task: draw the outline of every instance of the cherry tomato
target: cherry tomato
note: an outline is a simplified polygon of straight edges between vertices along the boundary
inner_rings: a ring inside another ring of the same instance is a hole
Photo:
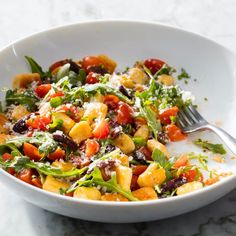
[[[33,145],[29,143],[24,143],[23,146],[23,150],[24,154],[30,158],[31,160],[38,161],[43,157],[43,155],[39,153],[38,148]]]
[[[140,151],[142,153],[143,153],[147,160],[152,160],[151,155],[152,157],[152,152],[146,147],[144,146],[139,149],[137,150]]]
[[[14,174],[16,173],[14,168],[12,167],[8,167],[7,170],[8,173],[12,175],[16,175]]]
[[[49,154],[48,156],[48,160],[49,158],[51,161],[60,160],[58,159],[63,159],[65,156],[65,151],[59,147],[54,151],[55,152]]]
[[[94,140],[88,139],[86,142],[86,146],[85,153],[87,157],[90,157],[94,155],[99,151],[100,147],[99,143],[98,142]]]
[[[36,93],[38,97],[42,98],[45,97],[46,93],[47,94],[51,88],[51,84],[44,84],[37,86],[35,90],[35,94]]]
[[[196,179],[197,177],[198,172],[197,171],[196,169],[191,169],[186,172],[182,174],[181,175],[181,176],[186,178],[188,182],[198,181],[202,182],[203,181],[203,177],[202,173],[199,173],[200,174],[198,179]]]
[[[110,129],[109,126],[108,122],[104,119],[101,120],[96,124],[94,129],[93,132],[94,137],[98,139],[104,139],[108,137]]]
[[[147,168],[147,166],[145,165],[137,165],[133,167],[132,166],[132,170],[133,174],[138,176],[144,172]]]
[[[95,66],[101,66],[102,64],[101,60],[98,57],[94,56],[86,56],[88,57],[84,57],[82,61],[82,68],[87,72],[85,73],[89,73],[90,72],[89,68]]]
[[[40,177],[33,177],[31,181],[33,185],[39,188],[42,188],[42,183],[40,179]]]
[[[98,77],[97,79],[98,75],[98,74],[93,72],[89,72],[89,73],[86,78],[86,83],[90,84],[94,84],[99,82]]]
[[[165,63],[165,62],[158,59],[148,59],[144,61],[144,65],[150,70],[152,74],[155,74],[158,70],[162,69],[161,68]]]
[[[171,122],[170,117],[172,116],[176,116],[179,110],[177,106],[173,106],[175,107],[167,108],[164,110],[160,112],[159,117],[162,124],[170,124]]]
[[[32,129],[38,129],[44,131],[48,130],[48,124],[52,123],[51,122],[51,119],[49,117],[43,116],[37,116],[34,118],[30,118],[30,119],[26,121],[27,126]]]
[[[11,159],[15,158],[10,154],[8,153],[4,153],[2,156],[3,161],[13,160]]]
[[[117,115],[117,123],[120,124],[127,124],[132,123],[133,119],[133,109],[127,104],[123,102],[121,102],[120,101],[118,110]]]
[[[18,178],[23,181],[27,183],[32,185],[32,177],[33,173],[32,169],[25,169],[21,170],[17,175],[17,179]]]
[[[189,159],[187,155],[181,155],[176,161],[173,165],[173,167],[177,169],[184,166],[188,165],[188,163]]]
[[[120,101],[118,97],[114,95],[107,95],[105,96],[104,97],[104,102],[108,107],[109,109],[113,110],[117,109],[119,101]]]
[[[173,124],[169,124],[171,125],[166,126],[167,133],[169,137],[172,142],[178,141],[182,141],[182,140],[186,139],[187,135],[182,133],[181,129],[175,125]]]
[[[61,91],[59,91],[55,93],[51,95],[50,94],[49,100],[56,97],[63,97],[64,95],[65,94]]]

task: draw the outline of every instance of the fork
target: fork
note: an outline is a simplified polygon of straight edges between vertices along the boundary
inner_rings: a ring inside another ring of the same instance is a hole
[[[225,131],[223,129],[219,128],[214,125],[211,124],[203,118],[197,110],[192,105],[188,105],[184,109],[180,109],[177,116],[177,123],[181,129],[184,133],[190,133],[203,130],[210,130],[217,134],[226,145],[233,153],[234,154],[236,154],[236,139],[234,138]]]

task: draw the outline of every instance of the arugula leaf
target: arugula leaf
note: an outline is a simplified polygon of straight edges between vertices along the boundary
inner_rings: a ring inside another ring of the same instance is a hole
[[[115,171],[114,173],[111,177],[111,179],[107,181],[104,181],[101,173],[98,167],[95,167],[92,173],[86,176],[85,180],[78,180],[74,186],[73,184],[71,188],[69,188],[68,192],[70,192],[77,188],[77,187],[84,186],[98,186],[105,187],[107,192],[115,192],[119,193],[131,201],[137,201],[138,199],[133,196],[131,192],[132,191],[123,190],[125,189],[121,188],[119,184],[117,183]]]
[[[7,107],[8,106],[13,104],[16,105],[25,105],[30,111],[34,111],[36,108],[36,103],[39,101],[32,90],[26,90],[25,92],[21,93],[17,93],[17,91],[15,90],[8,90],[6,93],[5,99]]]
[[[152,131],[155,138],[157,139],[157,134],[159,130],[159,133],[162,129],[161,125],[160,120],[156,118],[156,115],[154,111],[147,105],[145,105],[143,101],[138,98],[136,98],[136,102],[138,106],[140,109],[140,115],[146,119],[149,127]]]
[[[115,95],[122,100],[129,104],[133,104],[133,101],[132,101],[127,97],[119,91],[112,87],[106,84],[99,83],[93,84],[86,85],[82,87],[86,93],[88,93],[97,92],[99,89],[102,94],[107,93]]]
[[[209,141],[204,141],[200,139],[198,139],[194,141],[194,144],[201,147],[202,148],[210,151],[214,153],[221,154],[226,154],[226,150],[224,148],[222,144],[214,144],[207,142]]]
[[[21,152],[20,152],[15,144],[11,143],[6,143],[1,145],[0,146],[0,155],[3,155],[1,154],[12,152],[10,153],[14,156],[22,156]]]
[[[44,163],[40,162],[34,162],[32,161],[28,158],[24,156],[19,156],[21,157],[15,157],[15,159],[13,161],[9,162],[4,162],[4,161],[0,159],[0,165],[1,165],[6,168],[8,167],[12,167],[18,172],[23,169],[27,168],[31,168],[35,169],[42,174],[46,175],[50,175],[55,177],[62,178],[74,176],[79,176],[85,172],[87,168],[87,167],[80,169],[76,169],[76,168],[69,171],[63,171],[59,168],[53,167],[49,164]]]
[[[156,162],[163,168],[164,168],[165,171],[168,179],[172,176],[171,175],[170,170],[172,166],[171,161],[170,163],[166,157],[163,152],[162,153],[159,149],[155,149],[152,153],[152,159]]]
[[[53,139],[53,135],[51,133],[38,131],[39,132],[35,132],[32,137],[22,136],[15,137],[6,141],[7,144],[11,144],[11,143],[17,146],[18,147],[20,147],[24,144],[22,143],[28,142],[37,145],[40,153],[44,153],[45,156],[54,151],[55,151],[58,146],[58,143]]]
[[[31,57],[27,56],[25,56],[25,57],[29,64],[31,68],[31,72],[34,73],[38,73],[40,75],[41,79],[42,79],[46,77],[50,77],[51,75],[50,71],[46,72],[43,71],[41,66]]]

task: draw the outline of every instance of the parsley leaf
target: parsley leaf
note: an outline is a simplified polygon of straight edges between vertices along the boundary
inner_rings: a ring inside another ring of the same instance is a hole
[[[222,144],[214,144],[207,142],[209,141],[204,141],[200,139],[198,139],[194,141],[194,144],[201,147],[202,148],[210,151],[214,153],[221,154],[226,154],[226,150],[224,148]]]

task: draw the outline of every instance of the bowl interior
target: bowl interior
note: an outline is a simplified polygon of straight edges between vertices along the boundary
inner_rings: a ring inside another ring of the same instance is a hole
[[[223,128],[231,134],[236,133],[236,125],[234,119],[236,112],[236,81],[235,56],[228,50],[211,41],[196,35],[177,29],[161,25],[144,23],[111,21],[112,22],[97,22],[66,26],[40,33],[17,42],[4,49],[0,54],[0,75],[2,88],[11,87],[12,78],[15,74],[27,72],[29,69],[24,59],[25,55],[31,56],[46,69],[54,61],[68,57],[68,58],[79,59],[87,55],[106,54],[118,62],[118,70],[123,70],[128,66],[132,66],[135,61],[150,58],[159,58],[165,61],[170,65],[178,69],[183,68],[192,76],[187,85],[182,80],[180,83],[183,89],[192,91],[196,98],[195,102],[198,106],[201,113],[208,121],[221,123]],[[195,152],[200,153],[201,151],[193,145],[189,141],[199,137],[202,137],[214,142],[220,142],[215,135],[205,132],[191,135],[188,141],[170,145],[170,148],[173,154],[184,152]],[[229,159],[233,155],[228,151],[227,161],[222,164],[212,161],[211,157],[209,162],[211,167],[218,168],[236,173],[236,161]],[[0,96],[3,97],[3,91]],[[206,97],[208,101],[204,101]]]

